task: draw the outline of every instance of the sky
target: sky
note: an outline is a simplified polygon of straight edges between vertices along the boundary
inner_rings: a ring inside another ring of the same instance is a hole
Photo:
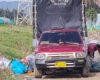
[[[13,1],[19,1],[17,0],[0,0],[0,2],[3,1],[8,1],[6,2]]]

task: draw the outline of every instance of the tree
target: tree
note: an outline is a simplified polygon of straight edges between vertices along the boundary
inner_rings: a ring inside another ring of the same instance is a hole
[[[86,12],[89,8],[96,8],[94,9],[98,12],[96,13],[100,13],[100,7],[96,4],[95,0],[86,0],[87,4],[86,8]]]
[[[17,17],[17,11],[19,10],[15,9],[14,8],[11,12],[9,9],[6,9],[0,8],[0,17],[6,17],[10,19],[15,21]],[[22,16],[25,15],[24,11],[22,11],[21,10],[19,18],[20,17]]]
[[[15,9],[14,8],[12,12],[13,16],[12,17],[14,21],[17,19],[17,10]]]
[[[96,12],[95,8],[90,8],[86,11],[86,15],[87,19],[91,20],[90,21],[91,26],[92,24],[92,22],[96,22],[97,14],[97,10]]]
[[[0,17],[3,17],[4,16],[4,12],[3,9],[0,8]]]

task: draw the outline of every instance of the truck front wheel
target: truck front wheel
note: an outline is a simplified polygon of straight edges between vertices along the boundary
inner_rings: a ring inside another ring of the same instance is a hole
[[[87,64],[82,68],[81,72],[81,76],[84,77],[88,77],[90,72],[89,69],[88,65]]]
[[[37,78],[42,78],[42,71],[41,70],[37,68],[37,66],[35,64],[34,71],[34,77]]]

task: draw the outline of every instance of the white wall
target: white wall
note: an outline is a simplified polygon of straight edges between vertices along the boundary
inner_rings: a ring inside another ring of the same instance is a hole
[[[97,14],[97,18],[96,25],[100,25],[100,14]]]

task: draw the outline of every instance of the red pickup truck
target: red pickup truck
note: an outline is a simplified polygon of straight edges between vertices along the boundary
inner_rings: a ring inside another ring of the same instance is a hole
[[[38,44],[37,48],[35,52],[35,76],[36,78],[40,78],[44,75],[45,75],[58,72],[58,71],[62,71],[62,70],[66,71],[71,70],[75,70],[79,72],[83,77],[88,77],[89,71],[89,69],[86,57],[87,57],[87,48],[86,50],[84,40],[82,36],[78,30],[53,30],[49,31],[46,31],[42,33],[40,38]]]

